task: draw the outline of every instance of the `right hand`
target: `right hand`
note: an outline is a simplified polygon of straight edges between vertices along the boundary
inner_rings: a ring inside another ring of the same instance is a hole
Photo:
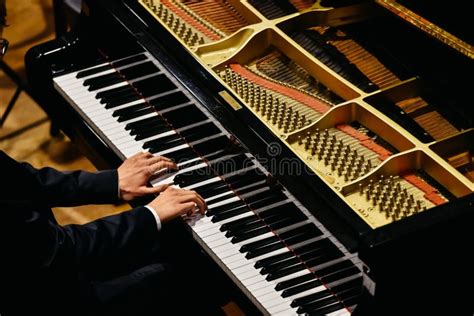
[[[205,201],[199,194],[194,191],[190,190],[178,189],[173,187],[169,187],[151,202],[147,205],[154,209],[158,215],[162,223],[164,223],[184,214],[191,215],[198,210],[201,214],[205,213],[207,207]]]

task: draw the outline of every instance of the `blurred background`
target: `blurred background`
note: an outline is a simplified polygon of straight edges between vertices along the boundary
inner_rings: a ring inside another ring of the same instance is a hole
[[[54,137],[50,135],[50,122],[47,116],[43,111],[23,89],[19,94],[12,109],[0,130],[0,149],[19,161],[25,161],[38,168],[48,166],[61,170],[69,170],[78,169],[94,171],[94,167],[63,134]],[[4,64],[12,70],[20,81],[26,83],[24,60],[25,53],[31,47],[52,39],[56,36],[53,1],[49,0],[6,0],[8,26],[4,28],[3,35],[10,43],[8,51],[3,60]],[[87,206],[69,208],[54,208],[54,213],[60,224],[79,223],[84,223],[99,217],[120,212],[130,208],[126,203],[122,205]],[[2,116],[17,91],[18,83],[2,69],[0,73],[0,116]]]

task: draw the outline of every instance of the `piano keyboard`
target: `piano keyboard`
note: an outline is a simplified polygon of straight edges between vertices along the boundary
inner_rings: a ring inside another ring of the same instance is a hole
[[[168,183],[198,192],[208,203],[207,215],[191,217],[186,220],[196,240],[264,314],[281,315],[301,314],[322,315],[348,315],[355,307],[362,288],[361,266],[356,254],[349,253],[325,228],[319,221],[284,188],[274,180],[253,156],[230,139],[230,134],[193,96],[190,92],[155,59],[146,52],[112,61],[108,61],[54,78],[55,87],[83,117],[106,144],[124,159],[144,150],[173,159],[178,165],[179,170],[168,173],[152,181],[153,185]]]

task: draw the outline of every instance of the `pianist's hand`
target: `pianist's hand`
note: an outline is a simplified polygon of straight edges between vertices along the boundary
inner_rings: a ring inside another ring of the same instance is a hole
[[[190,190],[178,189],[173,187],[169,187],[151,202],[148,205],[154,209],[163,223],[185,214],[190,215],[197,211],[204,215],[207,206],[203,198],[199,194],[194,191]]]
[[[157,172],[164,169],[175,169],[177,168],[176,164],[169,159],[161,156],[155,156],[150,153],[141,152],[136,154],[124,161],[122,165],[118,169],[119,184],[120,196],[123,200],[128,201],[138,197],[153,194],[157,194],[165,190],[169,186],[165,185],[161,185],[156,187],[148,187],[146,186],[150,178]]]

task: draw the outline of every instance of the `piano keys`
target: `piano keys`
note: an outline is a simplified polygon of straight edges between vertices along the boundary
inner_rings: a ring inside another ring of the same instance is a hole
[[[57,89],[81,114],[118,155],[125,158],[144,150],[173,159],[180,170],[160,176],[152,181],[152,185],[167,183],[196,191],[204,197],[209,209],[205,216],[197,215],[187,220],[196,240],[264,313],[284,315],[310,313],[322,313],[336,315],[349,314],[355,306],[362,287],[361,266],[356,254],[348,252],[316,218],[284,188],[270,180],[271,177],[253,156],[231,141],[231,136],[219,122],[148,52],[101,63],[81,70],[58,76],[53,79]]]

